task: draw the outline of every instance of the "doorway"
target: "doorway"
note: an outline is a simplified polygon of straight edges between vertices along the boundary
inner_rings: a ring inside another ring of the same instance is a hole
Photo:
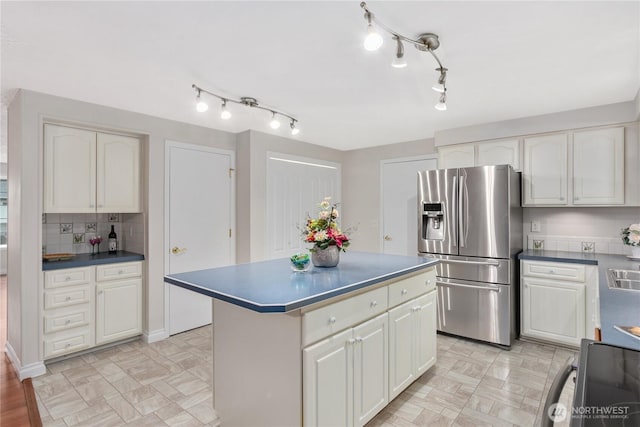
[[[387,254],[408,255],[417,255],[418,226],[417,171],[437,169],[437,155],[429,155],[427,156],[385,160],[381,161],[381,220],[382,252]]]
[[[235,239],[234,235],[235,201],[235,184],[234,180],[235,158],[233,152],[201,146],[167,141],[165,150],[167,178],[165,184],[165,204],[167,237],[165,241],[166,265],[167,274],[218,267],[235,263]],[[171,335],[209,324],[212,320],[212,309],[211,298],[166,283],[165,295],[168,299],[168,330]]]

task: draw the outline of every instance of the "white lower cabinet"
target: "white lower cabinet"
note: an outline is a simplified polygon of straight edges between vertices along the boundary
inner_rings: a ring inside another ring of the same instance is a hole
[[[388,346],[387,312],[356,327],[340,333],[304,349],[303,358],[305,402],[305,425],[328,426],[362,426],[367,422],[388,403],[387,370]]]
[[[42,294],[41,327],[42,358],[46,360],[121,339],[139,335],[142,331],[142,261],[45,271],[44,276]]]
[[[435,364],[436,356],[436,292],[431,292],[426,295],[406,303],[389,311],[389,331],[390,341],[389,364],[389,399],[392,400],[428,369]]]
[[[114,281],[98,283],[96,287],[96,345],[102,344],[140,334],[142,330],[142,280],[138,278],[119,281]]]
[[[598,308],[597,271],[595,266],[548,262],[522,261],[521,296],[521,335],[526,338],[530,338],[577,347],[583,338],[594,338],[595,328],[599,326]]]
[[[322,340],[303,347],[303,418],[305,426],[364,426],[396,396],[436,362],[436,342],[435,269],[432,270],[309,312],[303,316],[303,343],[309,344],[312,338]],[[354,323],[348,324],[344,317],[347,312]],[[333,335],[327,333],[333,327]]]

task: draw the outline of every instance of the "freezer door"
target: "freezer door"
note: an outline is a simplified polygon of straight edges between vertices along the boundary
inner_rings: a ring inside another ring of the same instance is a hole
[[[458,254],[457,209],[458,169],[441,169],[437,170],[422,171],[418,173],[418,227],[419,231],[418,242],[418,252],[444,254]]]
[[[510,219],[510,170],[507,165],[467,168],[460,169],[458,181],[459,188],[457,205],[460,211],[458,220],[459,230],[459,255],[494,258],[509,258],[511,254],[509,245]]]
[[[437,327],[439,331],[456,335],[503,345],[510,346],[513,334],[511,329],[512,321],[511,293],[513,289],[508,285],[499,285],[477,282],[438,278],[436,283],[438,304],[437,309]]]

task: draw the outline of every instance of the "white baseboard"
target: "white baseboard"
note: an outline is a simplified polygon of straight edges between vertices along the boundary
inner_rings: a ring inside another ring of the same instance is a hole
[[[5,351],[15,370],[17,374],[20,381],[21,381],[27,378],[36,377],[42,375],[46,373],[46,367],[43,361],[40,361],[23,366],[22,367],[21,362],[10,343],[8,341],[5,346]]]
[[[143,341],[148,344],[155,342],[164,340],[168,338],[169,338],[169,334],[165,329],[161,329],[155,331],[143,333]]]

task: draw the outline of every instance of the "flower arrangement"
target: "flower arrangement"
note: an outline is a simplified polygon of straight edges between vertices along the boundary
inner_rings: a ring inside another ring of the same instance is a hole
[[[338,225],[337,220],[339,213],[337,209],[337,204],[330,204],[331,197],[325,197],[319,205],[320,209],[317,219],[307,218],[306,226],[303,232],[304,240],[309,243],[313,243],[312,252],[321,249],[325,249],[331,246],[337,246],[338,250],[345,251],[350,243],[349,238],[340,229]]]
[[[621,234],[623,243],[630,246],[635,247],[640,247],[640,223],[636,224],[632,224],[625,228],[623,228]]]

